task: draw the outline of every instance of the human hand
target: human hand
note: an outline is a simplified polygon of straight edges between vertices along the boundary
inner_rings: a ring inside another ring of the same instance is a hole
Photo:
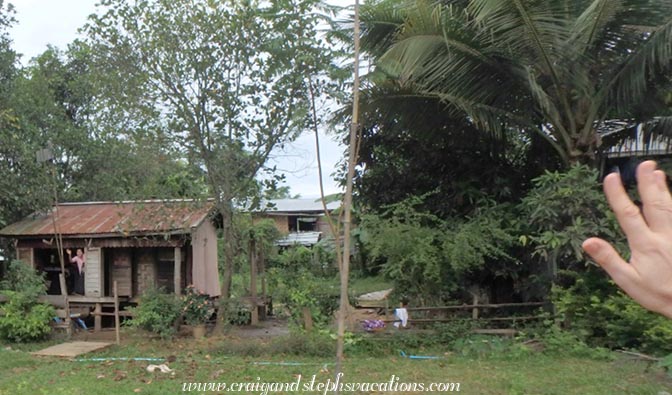
[[[638,191],[643,204],[642,211],[632,202],[623,187],[620,176],[615,173],[609,174],[604,180],[604,190],[608,201],[617,218],[619,223],[627,238],[631,253],[630,263],[625,262],[610,243],[598,238],[590,238],[583,242],[583,249],[601,266],[605,269],[614,281],[632,298],[646,308],[672,318],[672,198],[667,186],[665,172],[656,169],[656,162],[647,161],[640,164],[637,169]]]
[[[71,249],[66,249],[66,252],[70,257],[71,253]]]

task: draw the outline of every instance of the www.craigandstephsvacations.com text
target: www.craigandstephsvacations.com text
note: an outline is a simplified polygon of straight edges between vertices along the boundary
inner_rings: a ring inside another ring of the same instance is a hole
[[[255,381],[243,382],[186,382],[182,384],[182,392],[229,392],[233,393],[238,392],[249,394],[267,395],[280,392],[298,392],[326,394],[337,390],[341,392],[394,392],[415,393],[429,392],[433,393],[450,392],[460,392],[460,383],[452,382],[430,383],[402,382],[399,376],[392,375],[388,381],[384,382],[343,382],[343,373],[339,373],[334,380],[318,381],[316,374],[306,381],[301,375],[297,376],[295,381],[289,382],[263,382],[259,376]]]

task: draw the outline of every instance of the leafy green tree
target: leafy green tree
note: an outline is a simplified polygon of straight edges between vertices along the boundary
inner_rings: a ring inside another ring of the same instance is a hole
[[[449,112],[466,115],[481,129],[494,133],[506,132],[510,127],[535,133],[553,147],[563,163],[594,162],[596,153],[615,141],[602,141],[597,129],[607,119],[615,117],[649,121],[659,107],[652,103],[659,81],[672,66],[672,5],[671,1],[635,0],[615,1],[609,0],[537,1],[469,0],[435,2],[383,0],[371,4],[363,16],[365,35],[363,42],[377,68],[373,78],[388,84],[381,94],[394,98],[413,96],[443,102]],[[672,123],[669,118],[661,118],[649,124],[647,132],[667,133]]]
[[[165,122],[164,129],[206,172],[207,181],[222,216],[223,235],[226,246],[221,305],[223,314],[229,295],[235,248],[233,225],[234,200],[245,200],[257,190],[255,176],[263,169],[274,148],[295,137],[308,121],[308,77],[323,76],[331,66],[331,52],[317,32],[317,26],[326,20],[316,9],[322,3],[312,0],[286,0],[267,3],[257,1],[235,2],[145,0],[131,3],[121,0],[106,0],[101,3],[105,10],[101,15],[93,16],[85,29],[98,64],[116,68],[119,78],[110,85],[122,113],[138,112],[141,120],[153,114]]]
[[[0,175],[0,227],[4,227],[30,213],[45,207],[52,201],[53,191],[51,187],[50,178],[37,163],[35,159],[36,151],[40,148],[45,148],[23,130],[21,120],[13,100],[20,72],[17,61],[18,56],[11,46],[12,42],[7,31],[15,23],[13,7],[0,0]],[[4,251],[3,255],[10,256],[12,247],[8,239],[0,241],[0,250]]]
[[[119,124],[106,124],[112,119],[97,115],[106,112],[99,108],[100,87],[97,81],[103,78],[101,71],[93,67],[89,48],[81,43],[73,43],[65,53],[52,46],[31,61],[30,65],[21,70],[14,80],[9,103],[13,110],[15,127],[21,139],[15,141],[25,152],[27,162],[35,162],[35,152],[50,145],[54,155],[54,168],[27,163],[35,169],[33,173],[23,172],[24,183],[28,184],[33,180],[53,188],[53,182],[44,184],[44,179],[55,181],[60,201],[109,200],[191,197],[204,195],[207,189],[198,170],[180,158],[180,153],[167,141],[148,132],[147,126],[137,125],[132,128],[125,128]],[[46,193],[26,193],[20,198],[30,201],[30,195],[40,196]],[[51,189],[46,201],[52,202],[54,195]],[[10,135],[6,141],[13,141]],[[13,146],[14,151],[22,152]]]
[[[511,207],[490,206],[484,201],[480,202],[483,207],[471,217],[445,220],[423,210],[423,197],[416,196],[390,206],[382,213],[364,215],[361,221],[360,236],[369,258],[381,264],[381,272],[395,281],[395,288],[420,301],[440,303],[455,298],[461,298],[460,293],[486,273],[499,274],[515,272],[519,260],[509,253],[516,244],[519,227]]]
[[[623,235],[614,216],[609,209],[605,198],[598,187],[598,171],[583,165],[575,165],[565,172],[549,172],[533,180],[534,186],[520,204],[522,217],[530,219],[526,224],[528,234],[520,237],[522,242],[533,247],[533,255],[549,265],[547,272],[554,275],[563,270],[581,271],[586,263],[581,245],[584,240],[593,235],[599,235],[609,240],[614,240],[620,251],[626,251]]]
[[[292,194],[289,186],[283,186],[275,188],[274,190],[269,190],[266,196],[269,199],[298,199],[301,197],[300,194]]]
[[[408,99],[403,105],[400,100],[369,102],[364,106],[362,131],[359,160],[363,170],[356,175],[357,203],[365,210],[380,211],[382,207],[402,201],[410,197],[424,195],[424,207],[430,212],[444,219],[472,214],[477,207],[476,203],[483,199],[490,199],[498,202],[515,201],[529,188],[529,180],[540,172],[539,167],[556,167],[557,161],[538,163],[532,158],[541,152],[536,141],[490,136],[482,134],[465,118],[451,117],[441,110],[441,105],[433,101]]]

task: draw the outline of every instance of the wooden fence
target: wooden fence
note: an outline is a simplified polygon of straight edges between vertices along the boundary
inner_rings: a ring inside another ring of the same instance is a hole
[[[545,316],[535,312],[536,309],[547,305],[547,303],[541,302],[525,302],[521,303],[479,304],[479,303],[447,306],[423,307],[407,307],[410,325],[426,325],[430,324],[452,322],[458,320],[476,320],[493,323],[501,323],[511,325],[518,322],[540,319]],[[392,322],[399,321],[394,318],[394,308],[385,308],[386,322]],[[515,313],[522,310],[522,314]]]

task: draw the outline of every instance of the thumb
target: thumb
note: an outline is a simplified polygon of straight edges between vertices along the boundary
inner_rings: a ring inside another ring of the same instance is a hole
[[[624,261],[611,244],[599,238],[590,238],[583,242],[583,248],[611,277],[623,290],[632,295],[632,291],[635,291],[635,286],[638,275],[634,268],[628,263]]]

